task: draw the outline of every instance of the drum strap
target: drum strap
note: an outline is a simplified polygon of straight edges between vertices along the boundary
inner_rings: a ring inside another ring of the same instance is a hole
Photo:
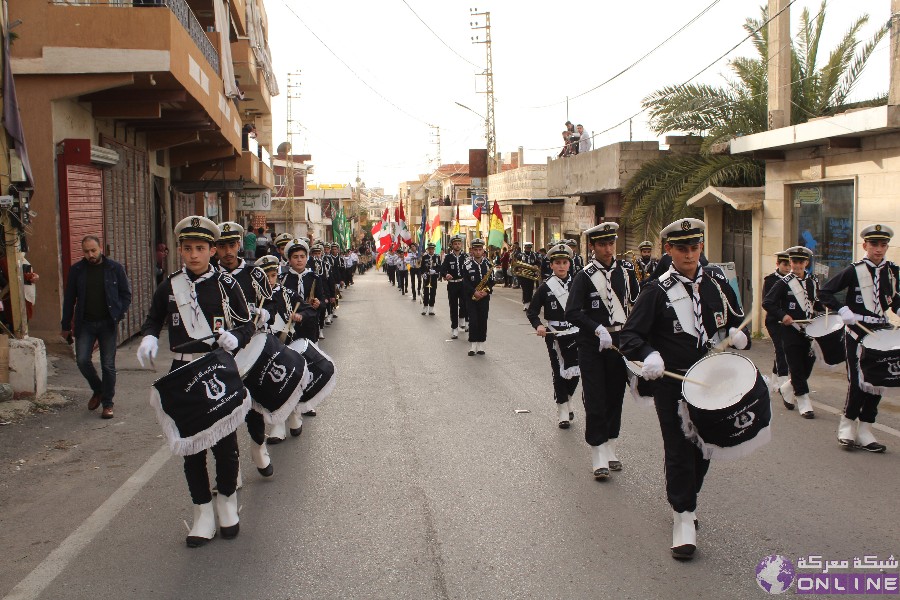
[[[696,326],[696,321],[693,310],[693,303],[684,286],[675,278],[675,281],[664,286],[669,301],[674,309],[682,331],[698,338],[698,332]],[[664,278],[667,279],[676,277],[674,269],[672,267]]]
[[[208,322],[200,307],[196,297],[195,285],[212,276],[216,272],[211,269],[192,284],[188,276],[183,270],[171,278],[170,282],[182,323],[189,337],[193,339],[198,339],[210,336],[212,332]],[[212,345],[212,341],[206,341],[207,345]]]
[[[812,317],[812,308],[806,287],[796,276],[792,276],[788,282],[788,286],[793,293],[798,302],[802,303],[801,306],[803,308],[807,318]]]
[[[568,299],[569,291],[565,285],[555,276],[548,278],[546,282],[550,290],[557,299],[562,307],[565,308]]]
[[[607,271],[602,267],[597,266],[596,260],[594,262],[594,271],[590,276],[591,281],[596,289],[605,299],[604,303],[610,316],[610,324],[624,324],[626,319],[626,313],[618,296],[612,288],[611,275],[615,268],[615,262],[612,269]],[[623,273],[626,277],[626,286],[628,281],[627,276],[623,269]]]

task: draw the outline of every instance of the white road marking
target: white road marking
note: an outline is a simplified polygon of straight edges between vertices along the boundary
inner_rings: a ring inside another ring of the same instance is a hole
[[[158,450],[124,483],[73,532],[55,549],[27,576],[13,588],[2,600],[34,600],[65,570],[68,565],[118,514],[172,456],[168,446],[164,445]]]

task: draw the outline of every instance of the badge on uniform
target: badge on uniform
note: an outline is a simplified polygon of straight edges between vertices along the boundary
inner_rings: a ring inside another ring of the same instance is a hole
[[[790,302],[788,306],[789,309],[796,309],[797,306],[795,302]]]
[[[726,323],[725,316],[723,312],[715,312],[714,315],[716,326],[718,328],[724,327]]]
[[[600,301],[598,300],[593,300],[591,303],[592,310],[593,309],[599,309],[600,307]]]
[[[673,322],[673,329],[674,333],[683,333],[683,329],[679,321],[678,322],[677,320]]]
[[[171,320],[172,326],[177,327],[180,325],[180,313],[175,312],[171,316]]]
[[[863,303],[863,299],[861,295],[857,295],[856,298],[856,303],[861,304]]]
[[[212,327],[214,331],[224,327],[225,326],[225,322],[224,317],[222,317],[216,316],[218,317],[213,317],[213,327]]]
[[[555,309],[554,310],[558,308],[557,302],[553,301],[549,304],[551,305],[551,309]]]

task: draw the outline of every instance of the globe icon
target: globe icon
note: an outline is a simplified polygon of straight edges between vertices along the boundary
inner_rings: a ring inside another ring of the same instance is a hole
[[[762,559],[756,567],[756,581],[761,589],[770,594],[780,594],[785,592],[790,589],[795,577],[795,570],[794,565],[791,560],[781,555],[771,555]]]

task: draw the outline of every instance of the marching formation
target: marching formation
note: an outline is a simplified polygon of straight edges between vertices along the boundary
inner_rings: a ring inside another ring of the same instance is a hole
[[[527,320],[546,345],[551,371],[551,385],[559,429],[568,429],[577,415],[571,400],[581,382],[586,441],[590,451],[593,478],[602,482],[625,468],[617,454],[626,388],[639,404],[655,406],[663,442],[666,495],[673,512],[672,557],[690,560],[697,547],[697,499],[712,461],[746,456],[772,439],[770,389],[779,391],[785,406],[807,419],[815,418],[807,384],[815,363],[832,369],[847,364],[849,387],[837,437],[841,448],[885,452],[871,433],[883,387],[900,385],[900,370],[885,363],[884,354],[895,359],[899,345],[888,319],[899,320],[890,309],[900,301],[897,266],[883,259],[893,232],[884,225],[873,225],[862,230],[864,259],[839,272],[823,286],[809,273],[813,252],[799,245],[776,254],[776,271],[765,278],[763,307],[776,354],[771,378],[764,377],[748,357],[726,349],[743,350],[749,346],[746,317],[736,292],[720,267],[709,263],[703,255],[705,222],[688,218],[671,223],[659,232],[666,253],[659,261],[652,257],[652,242],[642,241],[633,262],[617,258],[618,223],[606,221],[584,231],[590,259],[582,262],[575,240],[563,240],[540,256],[529,242],[512,256],[511,274],[518,279]],[[457,235],[442,258],[431,243],[422,257],[411,247],[405,259],[402,250],[388,258],[387,277],[405,295],[408,277],[421,291],[422,315],[434,315],[435,288],[439,276],[447,282],[451,339],[468,332],[469,356],[484,355],[491,295],[497,276],[482,239],[473,239],[466,254]]]
[[[238,256],[245,230],[235,222],[217,224],[201,216],[189,216],[177,224],[175,232],[183,268],[164,279],[157,289],[142,330],[143,338],[137,353],[140,364],[154,366],[161,330],[168,324],[168,341],[174,357],[168,373],[153,384],[150,399],[172,452],[184,457],[184,472],[193,506],[193,523],[186,540],[188,547],[203,546],[218,533],[227,540],[239,534],[237,491],[241,486],[237,428],[245,421],[251,441],[251,459],[261,477],[272,477],[275,470],[267,447],[302,434],[303,417],[316,415],[316,407],[331,394],[335,384],[335,365],[317,344],[336,315],[342,290],[353,284],[353,262],[342,259],[339,248],[283,235],[274,240],[280,256],[266,255],[251,263]],[[207,449],[215,459],[215,488],[211,489],[207,467]]]

